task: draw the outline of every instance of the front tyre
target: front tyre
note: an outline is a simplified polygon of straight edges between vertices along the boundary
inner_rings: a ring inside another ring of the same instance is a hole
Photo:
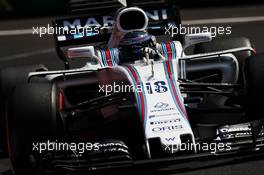
[[[56,89],[54,85],[46,83],[47,84],[27,84],[16,87],[10,98],[8,110],[8,115],[7,119],[8,123],[8,130],[7,128],[8,138],[9,152],[11,161],[16,174],[16,175],[25,174],[38,174],[39,168],[37,158],[33,154],[33,142],[44,140],[55,137],[56,133],[56,127],[57,123],[56,114],[56,101],[54,97],[56,96]]]
[[[5,117],[6,113],[6,102],[9,96],[12,91],[17,85],[24,84],[28,82],[28,75],[30,72],[43,71],[47,71],[48,69],[43,65],[25,65],[21,66],[14,66],[2,68],[0,70],[0,150],[3,149],[2,155],[7,157],[8,155],[7,151],[6,138],[6,121]],[[1,155],[1,150],[0,153]]]

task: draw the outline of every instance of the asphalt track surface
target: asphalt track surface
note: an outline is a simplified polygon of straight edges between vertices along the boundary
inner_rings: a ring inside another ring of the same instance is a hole
[[[43,64],[47,65],[50,70],[63,69],[63,65],[56,55],[54,46],[53,37],[48,35],[41,38],[35,35],[30,32],[33,26],[46,26],[54,18],[50,17],[51,18],[42,18],[11,20],[4,20],[0,21],[0,67],[4,67],[12,65]],[[194,24],[200,26],[232,26],[232,34],[227,37],[238,36],[243,36],[249,38],[256,48],[258,53],[264,52],[264,48],[263,44],[264,38],[264,5],[254,5],[250,6],[223,7],[207,8],[182,9],[181,13],[184,24]],[[178,174],[190,175],[201,174],[214,175],[227,174],[225,175],[248,174],[264,174],[264,160],[258,160],[256,161],[244,162],[232,165],[227,165],[219,167],[213,167],[205,169],[195,170],[190,172],[180,173]],[[11,164],[6,160],[0,160],[0,173],[9,168]]]

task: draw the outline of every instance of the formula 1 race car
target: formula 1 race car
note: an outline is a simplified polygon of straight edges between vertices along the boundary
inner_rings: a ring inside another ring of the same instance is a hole
[[[168,26],[177,28],[181,23],[178,10],[172,6],[160,3],[151,5],[141,4],[140,8],[135,6],[125,6],[116,10],[114,18],[110,16],[114,10],[110,8],[102,13],[97,11],[95,16],[86,12],[85,16],[54,20],[54,28],[58,29],[55,34],[57,53],[64,63],[66,70],[49,71],[44,65],[32,66],[10,67],[1,70],[0,76],[1,90],[1,118],[7,131],[7,145],[10,158],[16,174],[73,174],[101,172],[105,174],[110,170],[119,170],[126,168],[145,170],[163,170],[172,166],[179,170],[215,165],[240,159],[253,158],[264,155],[263,105],[261,101],[264,97],[264,69],[264,55],[257,55],[248,38],[226,38],[212,40],[210,33],[175,35],[172,40],[164,35]],[[194,46],[192,54],[187,54],[186,49]],[[190,163],[199,161],[196,165]]]

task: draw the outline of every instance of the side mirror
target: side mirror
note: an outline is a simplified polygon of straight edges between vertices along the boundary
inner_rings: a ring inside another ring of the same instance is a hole
[[[93,46],[83,46],[85,47],[81,47],[69,48],[67,51],[67,56],[69,59],[80,58],[93,58],[97,55],[95,55],[95,50]]]
[[[191,34],[189,34],[185,35],[185,44],[183,48],[185,49],[191,46],[199,43],[208,42],[212,41],[212,36],[210,32],[205,33]]]
[[[77,58],[84,60],[86,65],[98,65],[100,64],[100,60],[98,58],[95,53],[95,49],[94,46],[83,46],[85,47],[81,47],[69,48],[66,53],[68,58],[69,59],[73,61],[75,60],[73,59],[79,59]]]

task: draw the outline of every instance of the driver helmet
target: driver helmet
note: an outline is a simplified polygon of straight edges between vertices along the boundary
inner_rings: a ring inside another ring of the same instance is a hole
[[[143,55],[144,57],[142,49],[146,47],[154,47],[156,43],[155,37],[151,35],[145,31],[134,31],[126,34],[121,40],[119,44],[120,58],[120,62],[123,63],[136,61],[142,59]]]

